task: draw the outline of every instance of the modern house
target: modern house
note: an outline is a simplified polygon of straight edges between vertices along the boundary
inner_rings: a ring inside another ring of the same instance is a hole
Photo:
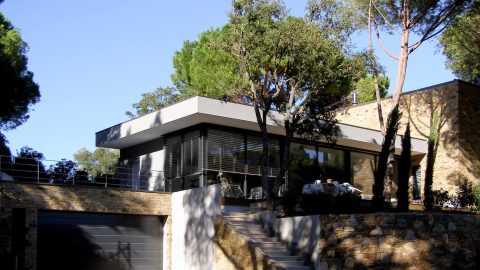
[[[253,107],[197,96],[162,109],[103,130],[96,134],[96,146],[119,149],[121,164],[131,169],[131,179],[122,179],[122,185],[131,186],[140,185],[149,190],[163,190],[171,192],[210,185],[218,182],[219,172],[241,190],[237,196],[248,196],[255,187],[261,186],[260,167],[262,147],[261,138]],[[381,133],[377,130],[356,125],[339,123],[340,133],[334,145],[321,141],[309,141],[298,138],[292,143],[290,151],[290,165],[287,178],[289,185],[309,183],[318,178],[321,170],[325,179],[330,178],[339,182],[349,182],[367,194],[371,194],[374,168],[383,138]],[[281,125],[281,115],[274,111],[269,114],[268,129],[270,135],[269,142],[269,177],[275,177],[279,168],[284,130]],[[419,162],[425,155],[427,147],[426,140],[422,138],[412,138],[412,157]],[[400,138],[396,139],[396,154],[401,154]],[[152,170],[164,172],[154,177],[147,173]]]
[[[262,263],[268,263],[268,257],[257,249],[287,243],[311,257],[303,257],[318,269],[351,267],[382,269],[391,267],[437,269],[474,269],[474,242],[479,238],[480,220],[478,216],[441,213],[386,213],[292,217],[274,221],[272,212],[258,217],[269,223],[282,242],[264,242],[272,238],[260,236],[260,244],[242,236],[237,226],[252,223],[235,214],[221,213],[219,185],[209,185],[218,182],[220,174],[238,188],[234,195],[248,197],[251,190],[260,185],[260,159],[262,146],[254,111],[249,106],[203,97],[195,97],[96,133],[97,146],[120,149],[122,170],[119,182],[112,186],[104,185],[79,185],[72,181],[48,183],[38,181],[38,169],[30,181],[0,181],[0,266],[7,269],[263,269]],[[412,198],[420,198],[431,126],[439,134],[434,172],[434,189],[443,188],[454,192],[459,181],[466,177],[478,185],[480,177],[480,137],[476,128],[480,123],[479,87],[457,80],[403,94],[401,101],[402,116],[400,134],[408,121],[412,127]],[[340,134],[333,145],[323,141],[310,141],[296,137],[291,146],[291,164],[288,171],[288,185],[297,185],[317,179],[322,171],[323,177],[352,184],[370,195],[373,181],[373,173],[382,140],[378,126],[376,102],[353,106],[338,112]],[[269,114],[268,128],[270,135],[269,176],[274,178],[279,168],[284,133],[278,112]],[[396,137],[395,153],[400,155],[400,138]],[[383,104],[388,111],[390,99],[384,99]],[[256,228],[251,235],[259,233]]]

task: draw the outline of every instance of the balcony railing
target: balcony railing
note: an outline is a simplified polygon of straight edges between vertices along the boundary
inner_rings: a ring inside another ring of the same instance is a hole
[[[164,182],[164,175],[163,171],[150,170],[140,169],[134,170],[130,167],[112,166],[107,167],[93,164],[83,164],[65,160],[41,160],[30,158],[4,156],[0,156],[0,181],[7,181],[64,185],[84,187],[123,188],[142,191],[165,191]]]

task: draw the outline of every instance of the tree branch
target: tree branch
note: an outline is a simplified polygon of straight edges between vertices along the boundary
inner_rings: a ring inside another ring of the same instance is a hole
[[[381,39],[379,30],[378,29],[378,25],[373,21],[374,22],[374,26],[377,38],[377,41],[378,39],[380,45],[387,55],[394,59],[394,60],[398,61],[399,59],[398,57],[394,55],[391,51],[388,50],[384,44],[382,39]]]

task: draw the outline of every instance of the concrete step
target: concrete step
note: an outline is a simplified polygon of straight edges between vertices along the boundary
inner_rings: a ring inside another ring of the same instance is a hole
[[[257,234],[262,234],[266,236],[267,237],[269,236],[267,232],[260,228],[254,228],[242,227],[234,226],[236,230],[237,230],[243,233],[253,233],[259,235]]]
[[[275,261],[282,262],[287,262],[298,261],[297,257],[289,255],[287,256],[270,256],[271,259]]]
[[[274,237],[269,237],[255,236],[257,237],[251,236],[253,237],[250,237],[251,240],[255,242],[273,242],[278,240]]]
[[[255,244],[261,248],[286,248],[279,242],[259,242],[255,243]]]
[[[291,252],[284,250],[286,251],[277,251],[277,250],[269,252],[267,250],[263,249],[261,249],[265,252],[264,253],[273,258],[274,257],[278,257],[291,256]]]
[[[295,256],[279,241],[274,237],[270,237],[269,233],[260,225],[251,220],[249,214],[245,213],[225,212],[227,213],[222,213],[224,220],[228,222],[237,232],[246,236],[251,242],[255,246],[259,248],[274,262],[277,269],[292,270],[302,270],[313,269],[309,266],[307,266]],[[264,207],[264,203],[255,203],[251,204],[251,208],[260,208]]]
[[[274,264],[277,266],[286,269],[290,270],[293,269],[311,269],[311,267],[309,266],[304,265],[302,261],[295,260],[293,261],[278,261]]]

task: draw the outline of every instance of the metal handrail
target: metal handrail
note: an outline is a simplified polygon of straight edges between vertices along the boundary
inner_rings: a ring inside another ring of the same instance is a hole
[[[8,156],[0,155],[0,181],[11,181],[74,186],[91,187],[118,188],[125,188],[134,190],[153,191],[165,191],[163,171],[153,170],[149,170],[133,171],[131,167],[117,166],[108,168],[104,166],[74,162],[75,166],[70,170],[62,172],[55,171],[56,165],[60,162],[64,161],[28,158]],[[97,169],[103,174],[94,175],[84,169],[88,167],[93,169]],[[83,170],[78,168],[83,166]]]

